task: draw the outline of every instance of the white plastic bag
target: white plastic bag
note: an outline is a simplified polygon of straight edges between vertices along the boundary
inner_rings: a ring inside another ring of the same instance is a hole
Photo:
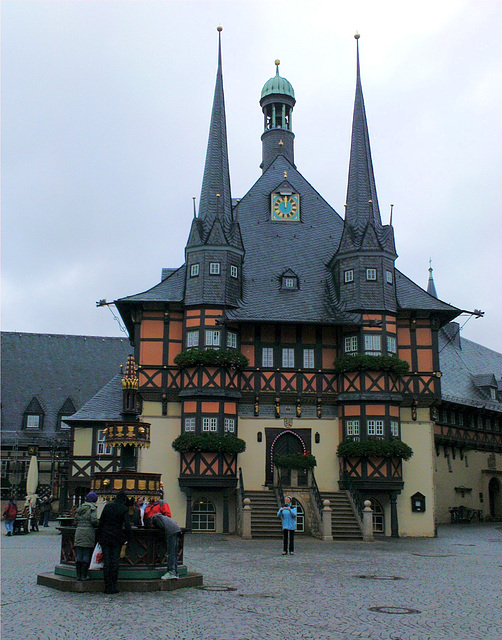
[[[93,552],[89,569],[92,570],[102,569],[104,566],[102,548],[98,542],[95,547]]]

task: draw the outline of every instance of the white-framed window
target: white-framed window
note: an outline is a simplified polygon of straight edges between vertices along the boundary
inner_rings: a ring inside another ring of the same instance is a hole
[[[194,432],[195,430],[196,422],[196,418],[194,417],[189,417],[184,419],[184,431],[187,432]]]
[[[365,355],[381,355],[381,335],[370,335],[364,335],[364,339]]]
[[[384,436],[384,421],[380,419],[376,420],[367,420],[367,436]]]
[[[195,277],[199,275],[199,272],[200,268],[199,263],[195,263],[197,264],[192,264],[190,268],[190,275],[191,277]]]
[[[463,426],[464,422],[464,417],[462,413],[459,413],[458,416],[458,422],[459,426]]]
[[[491,399],[496,400],[497,400],[497,390],[495,388],[491,387],[490,390],[490,395]]]
[[[230,274],[232,278],[238,278],[238,267],[234,265],[231,265],[230,270]]]
[[[295,364],[294,359],[295,361],[294,354],[294,348],[283,348],[282,351],[282,364],[283,368],[294,368]]]
[[[390,420],[390,428],[391,436],[395,437],[399,437],[399,422],[394,420]]]
[[[97,455],[112,455],[114,449],[110,445],[106,445],[104,431],[103,429],[99,429],[97,433]]]
[[[397,347],[396,338],[393,336],[387,336],[387,352],[390,354],[396,354]]]
[[[349,270],[344,271],[344,282],[347,283],[353,282],[354,278],[354,271],[351,269]]]
[[[225,433],[234,433],[235,431],[235,419],[233,418],[225,418],[224,421],[224,429]]]
[[[346,432],[346,436],[359,440],[360,432],[360,424],[358,419],[352,419],[350,420],[346,420],[345,424]]]
[[[344,339],[344,350],[345,354],[350,355],[357,354],[358,350],[358,336],[346,336]]]
[[[234,332],[229,332],[231,331],[227,332],[227,347],[230,348],[236,349],[237,347],[237,334]]]
[[[26,417],[26,428],[29,429],[39,429],[40,425],[40,415],[36,414],[28,414]]]
[[[305,348],[307,349],[303,349],[303,367],[306,368],[314,368],[314,349],[312,348]]]
[[[196,331],[188,331],[187,334],[187,346],[188,348],[193,347],[197,347],[199,344],[199,332],[198,330]]]
[[[273,348],[267,347],[266,348],[262,348],[262,367],[273,367],[273,359],[274,361],[273,354]]]
[[[209,266],[209,273],[212,275],[220,275],[220,263],[218,262],[211,262]]]
[[[192,530],[197,531],[215,531],[216,529],[215,523],[216,519],[216,512],[214,504],[208,498],[201,498],[194,501],[192,505]]]
[[[392,271],[387,270],[386,273],[386,282],[389,284],[393,284],[393,275]]]
[[[202,431],[205,432],[216,432],[218,428],[218,418],[211,417],[204,417],[202,421]]]
[[[366,271],[366,280],[369,281],[376,281],[377,279],[377,270],[374,268],[367,268]]]
[[[220,347],[220,330],[205,330],[205,346]]]

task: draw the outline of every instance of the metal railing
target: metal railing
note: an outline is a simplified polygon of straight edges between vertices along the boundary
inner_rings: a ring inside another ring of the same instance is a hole
[[[240,466],[238,470],[239,480],[239,489],[241,500],[241,505],[242,507],[244,503],[245,493],[244,483],[242,469]]]
[[[275,466],[275,475],[277,479],[277,482],[274,488],[276,493],[276,496],[279,508],[284,505],[284,493],[282,485],[281,473],[281,469]]]
[[[311,471],[311,490],[315,503],[320,514],[322,515],[323,503],[320,492],[318,487],[313,468]]]
[[[363,499],[361,495],[356,487],[352,482],[348,474],[344,472],[343,479],[348,495],[350,501],[354,509],[356,516],[359,520],[361,527],[363,520],[363,512],[364,508]]]

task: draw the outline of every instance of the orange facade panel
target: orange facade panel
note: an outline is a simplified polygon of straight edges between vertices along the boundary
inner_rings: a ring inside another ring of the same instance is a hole
[[[314,326],[307,325],[302,327],[302,342],[305,344],[315,344],[316,340],[316,330]]]
[[[184,401],[183,404],[183,409],[184,413],[195,413],[197,408],[197,403],[194,401]]]
[[[401,346],[406,346],[411,345],[411,340],[410,329],[407,327],[398,327],[397,333],[398,337],[398,344]]]
[[[200,318],[187,318],[186,323],[187,328],[198,327],[200,326],[201,322]]]
[[[218,413],[219,411],[219,402],[202,402],[201,405],[201,409],[203,413]]]
[[[322,353],[322,365],[323,369],[333,369],[334,363],[336,356],[336,350],[328,348],[323,348]]]
[[[168,351],[168,364],[172,366],[173,365],[175,364],[174,360],[177,355],[181,353],[182,349],[182,344],[178,342],[174,343],[174,342],[169,344]]]
[[[171,320],[169,324],[169,340],[182,340],[183,330],[182,320]]]
[[[432,333],[430,328],[417,328],[416,333],[416,337],[417,345],[422,346],[432,346]]]
[[[163,341],[151,342],[141,341],[140,346],[140,365],[157,365],[161,366],[163,363]]]
[[[201,313],[201,310],[199,309],[190,309],[186,310],[186,317],[189,318],[200,317]]]
[[[361,411],[360,406],[356,405],[345,405],[343,408],[343,412],[346,417],[349,416],[359,416]]]
[[[383,416],[386,414],[386,409],[385,405],[367,405],[366,408],[366,414],[370,416],[378,415]]]
[[[224,413],[235,414],[237,410],[236,405],[236,403],[229,403],[225,402],[224,405]]]
[[[411,362],[412,364],[411,355],[411,348],[405,348],[399,347],[398,352],[399,358],[404,360],[408,362],[410,365],[410,369],[411,367]]]
[[[400,408],[397,406],[390,406],[390,415],[394,417],[399,417],[400,413]]]
[[[432,351],[427,349],[417,350],[417,354],[418,366],[419,371],[425,371],[429,372],[433,370],[433,362]]]
[[[241,350],[242,354],[246,356],[248,358],[249,362],[249,366],[254,367],[255,365],[255,352],[254,345],[241,345]]]
[[[163,319],[158,320],[144,319],[141,324],[141,330],[140,332],[141,338],[158,339],[163,339],[164,335],[164,324]]]

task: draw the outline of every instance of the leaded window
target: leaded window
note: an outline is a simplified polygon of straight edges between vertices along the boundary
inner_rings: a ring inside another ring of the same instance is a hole
[[[193,502],[192,507],[192,530],[197,531],[215,531],[215,518],[216,516],[214,504],[207,498],[201,498]]]
[[[185,418],[184,424],[184,428],[185,432],[194,432],[195,430],[196,422],[196,418],[194,417],[187,417],[189,418]]]
[[[283,348],[282,351],[282,364],[283,368],[294,368],[295,363],[294,360],[294,348]]]
[[[380,419],[372,419],[367,421],[367,436],[384,436],[384,421]]]
[[[396,338],[393,336],[387,336],[387,352],[390,354],[396,354],[396,346],[397,348]]]
[[[345,425],[346,436],[351,438],[355,440],[359,440],[360,432],[360,424],[359,419],[353,419],[349,420],[346,420]]]
[[[365,354],[368,355],[381,355],[381,335],[373,335],[369,334],[364,336]]]
[[[397,421],[391,420],[390,423],[390,428],[391,436],[395,437],[399,437],[399,422]]]
[[[312,348],[308,348],[303,350],[303,367],[306,368],[314,368],[314,349]]]
[[[377,272],[375,268],[367,268],[366,271],[366,280],[369,281],[376,281],[377,279]]]
[[[205,342],[206,346],[219,347],[220,345],[220,331],[218,330],[206,330],[205,333]]]
[[[234,265],[231,265],[230,270],[230,274],[232,278],[237,278],[238,276],[238,267]]]
[[[198,347],[199,343],[199,331],[191,331],[187,332],[187,346],[188,348],[193,347]]]
[[[200,268],[199,263],[195,263],[197,264],[192,264],[190,270],[190,275],[191,277],[195,277],[199,275],[199,270]]]
[[[103,428],[97,431],[97,455],[112,455],[113,449],[111,446],[106,444],[105,437]]]
[[[350,270],[346,270],[344,273],[344,282],[347,283],[353,282],[354,278],[354,272],[351,268]]]
[[[393,274],[391,271],[387,270],[386,273],[386,282],[389,284],[393,284]]]
[[[202,431],[205,432],[216,432],[218,428],[218,418],[210,417],[204,417],[202,423]]]
[[[234,433],[235,431],[235,419],[233,418],[225,418],[224,421],[224,429],[225,433]]]
[[[26,428],[29,429],[39,429],[40,425],[40,415],[28,414],[26,417]]]
[[[273,348],[265,347],[267,348],[262,348],[262,367],[273,367]]]
[[[229,332],[231,331],[227,332],[227,347],[236,349],[237,347],[237,334],[234,332]]]
[[[219,275],[220,273],[220,263],[218,262],[211,262],[209,266],[209,273],[212,275]]]
[[[353,355],[357,354],[358,350],[358,336],[346,336],[344,339],[344,350],[345,354],[349,355]]]

